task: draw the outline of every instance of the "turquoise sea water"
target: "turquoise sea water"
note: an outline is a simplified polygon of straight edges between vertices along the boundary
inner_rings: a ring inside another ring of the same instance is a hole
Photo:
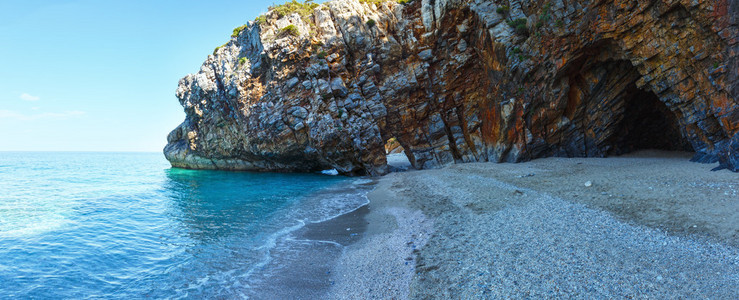
[[[351,188],[351,179],[314,174],[287,174],[205,171],[172,169],[160,153],[26,153],[0,152],[0,298],[34,298],[49,299],[72,298],[242,298],[250,295],[255,277],[265,278],[277,247],[290,247],[285,241],[291,233],[308,222],[317,222],[352,210],[366,203],[361,190]]]

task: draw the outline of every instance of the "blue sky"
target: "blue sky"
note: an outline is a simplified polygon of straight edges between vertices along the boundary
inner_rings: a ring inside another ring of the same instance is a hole
[[[212,50],[229,39],[233,28],[243,24],[264,12],[273,1],[248,0],[236,1],[143,1],[54,0],[44,1],[22,0],[2,0],[0,4],[0,139],[0,151],[160,151],[166,143],[166,135],[184,119],[184,113],[174,94],[179,79],[189,73],[194,73]]]

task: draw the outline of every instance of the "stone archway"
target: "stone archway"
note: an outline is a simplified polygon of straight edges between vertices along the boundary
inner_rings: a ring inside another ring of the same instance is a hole
[[[400,172],[408,170],[413,168],[409,157],[408,152],[403,146],[397,138],[393,137],[386,141],[384,148],[385,148],[386,159],[389,172]]]

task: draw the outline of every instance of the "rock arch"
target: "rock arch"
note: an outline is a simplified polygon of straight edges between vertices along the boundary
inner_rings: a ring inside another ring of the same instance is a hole
[[[374,4],[351,0],[332,0],[315,10],[309,25],[297,15],[283,16],[269,13],[259,25],[253,22],[207,59],[199,73],[181,79],[177,94],[188,116],[170,135],[164,155],[177,167],[242,170],[305,171],[332,167],[345,174],[382,174],[388,171],[383,142],[397,136],[413,166],[420,169],[473,161],[516,162],[548,156],[607,156],[646,147],[696,151],[696,161],[721,163],[735,171],[739,170],[739,74],[737,1],[624,0],[618,5],[605,1],[529,1],[527,5],[510,5],[508,13],[497,13],[504,1],[412,1],[403,6],[391,1]],[[505,22],[513,18],[526,19],[529,34],[521,35]],[[295,37],[274,35],[287,23],[306,29]],[[666,141],[661,141],[656,132],[666,132]]]

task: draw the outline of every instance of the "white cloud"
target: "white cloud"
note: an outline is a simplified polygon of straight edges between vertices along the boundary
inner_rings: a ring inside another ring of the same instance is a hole
[[[20,95],[20,99],[27,101],[36,101],[40,100],[40,97],[31,95],[27,93],[23,93]]]
[[[83,111],[74,111],[54,112],[50,112],[35,114],[24,114],[16,111],[6,110],[0,110],[0,119],[12,119],[22,121],[31,121],[43,119],[66,119],[74,117],[78,117],[83,115],[86,113]]]

